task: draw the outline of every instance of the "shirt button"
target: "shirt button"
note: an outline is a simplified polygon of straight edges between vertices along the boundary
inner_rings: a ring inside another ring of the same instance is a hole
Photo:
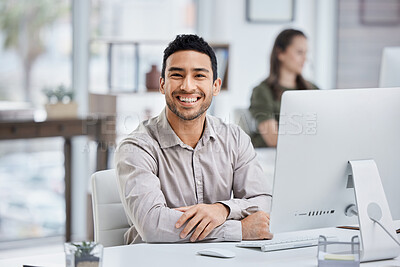
[[[197,184],[200,185],[202,184],[202,181],[201,180],[197,180]]]

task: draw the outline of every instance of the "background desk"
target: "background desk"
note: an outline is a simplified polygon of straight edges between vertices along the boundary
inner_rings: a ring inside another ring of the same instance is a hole
[[[64,143],[65,171],[65,190],[66,212],[66,228],[65,236],[67,241],[71,241],[71,186],[72,154],[71,137],[86,135],[93,139],[97,144],[97,155],[96,170],[100,170],[107,169],[109,147],[115,143],[115,117],[111,116],[104,117],[94,116],[86,118],[48,120],[40,122],[30,121],[0,121],[0,140],[17,139],[25,139],[47,137],[63,137],[65,141]]]
[[[237,248],[235,243],[224,242],[222,243],[166,244],[142,244],[105,248],[104,255],[103,267],[149,266],[176,267],[204,267],[208,266],[229,267],[278,266],[317,266],[317,247],[313,247],[273,252],[263,252],[259,249]],[[45,255],[15,259],[4,260],[0,260],[0,266],[14,267],[20,267],[24,264],[45,267],[60,267],[65,266],[65,257],[63,253],[56,253],[58,254]],[[231,250],[236,254],[236,258],[226,259],[202,256],[195,254],[198,250],[212,247],[219,247]],[[339,229],[328,229],[324,230],[311,230],[318,233],[327,234],[333,233],[350,241],[351,236],[357,233],[356,231]],[[360,264],[362,266],[400,266],[400,257],[392,260],[380,261]]]

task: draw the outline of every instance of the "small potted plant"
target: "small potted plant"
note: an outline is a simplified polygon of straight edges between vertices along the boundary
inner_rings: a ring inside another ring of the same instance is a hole
[[[67,89],[63,84],[55,88],[51,88],[47,87],[42,90],[45,95],[46,95],[47,99],[47,103],[45,107],[47,114],[47,119],[64,118],[72,118],[77,117],[77,103],[73,100],[73,96],[74,96],[72,91]]]
[[[66,267],[102,267],[102,258],[103,246],[95,242],[89,242],[81,241],[83,242],[69,243],[65,243],[66,261]]]

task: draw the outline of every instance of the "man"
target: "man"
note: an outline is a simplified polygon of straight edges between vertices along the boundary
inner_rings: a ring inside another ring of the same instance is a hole
[[[217,78],[217,64],[215,54],[209,45],[201,38],[195,35],[178,35],[164,51],[163,65],[160,81],[160,92],[165,95],[166,107],[160,115],[141,123],[138,128],[120,143],[116,153],[116,166],[122,201],[127,215],[132,225],[125,235],[125,243],[152,242],[193,242],[202,240],[215,241],[239,241],[243,239],[267,239],[273,237],[269,232],[269,215],[265,212],[269,210],[271,197],[268,187],[249,137],[236,126],[223,123],[220,119],[205,114],[213,98],[220,93],[221,79]]]

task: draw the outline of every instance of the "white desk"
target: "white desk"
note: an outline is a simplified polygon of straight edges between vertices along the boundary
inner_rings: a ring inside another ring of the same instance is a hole
[[[112,247],[104,249],[104,258],[103,267],[149,266],[176,267],[198,267],[215,266],[222,267],[227,266],[232,267],[273,266],[317,266],[317,247],[313,247],[273,252],[262,252],[258,249],[239,248],[235,246],[236,243],[227,243],[206,243],[184,244],[139,244],[127,246]],[[44,255],[14,259],[0,260],[0,267],[20,267],[24,264],[43,267],[60,267],[65,266],[65,257],[63,253],[58,253],[54,254]],[[197,255],[196,252],[201,249],[210,247],[220,247],[228,249],[236,253],[236,258],[224,259]],[[321,234],[328,234],[333,232],[340,238],[344,238],[350,241],[350,237],[357,233],[357,231],[337,229],[327,229]],[[380,261],[360,264],[362,266],[400,266],[400,257],[392,260]],[[312,230],[321,233],[322,230]]]

